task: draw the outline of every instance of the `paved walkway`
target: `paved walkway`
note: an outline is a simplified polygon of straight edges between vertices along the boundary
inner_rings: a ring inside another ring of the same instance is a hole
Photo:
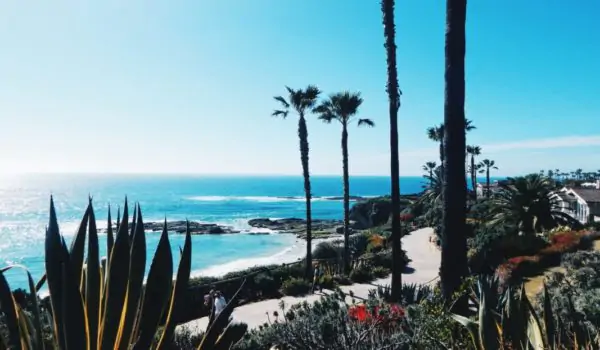
[[[402,247],[412,261],[409,265],[409,272],[403,274],[402,281],[408,284],[413,283],[420,284],[431,283],[438,275],[441,257],[440,252],[429,240],[433,232],[431,228],[424,228],[413,232],[402,238]],[[282,300],[286,304],[286,309],[293,304],[304,302],[312,303],[321,298],[322,294],[316,294],[300,297],[292,297],[288,296],[277,299],[272,299],[244,305],[236,308],[233,313],[234,320],[246,323],[251,329],[268,322],[268,313],[273,321],[272,312],[280,310],[279,305]],[[349,286],[342,286],[341,290],[347,293],[351,291],[358,297],[367,298],[369,291],[379,286],[391,285],[391,275],[389,277],[377,280],[369,284],[356,284]],[[206,329],[209,318],[205,317],[179,326],[188,328],[192,332]],[[327,293],[331,291],[323,291]]]

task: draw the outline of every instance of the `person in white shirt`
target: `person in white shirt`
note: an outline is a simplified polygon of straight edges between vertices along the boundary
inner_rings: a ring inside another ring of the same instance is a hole
[[[219,290],[215,294],[214,298],[215,316],[217,316],[223,311],[227,304],[227,303],[223,295]]]

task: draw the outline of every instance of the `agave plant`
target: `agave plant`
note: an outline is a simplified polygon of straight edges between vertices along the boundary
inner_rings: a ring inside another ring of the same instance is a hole
[[[53,202],[51,197],[49,225],[46,232],[45,255],[46,275],[36,286],[28,271],[29,286],[33,309],[30,313],[22,309],[15,301],[3,272],[13,266],[0,270],[0,309],[5,316],[7,335],[6,339],[0,338],[0,349],[148,349],[152,348],[161,349],[168,347],[173,337],[179,311],[183,306],[179,301],[187,290],[191,266],[191,237],[188,226],[175,281],[173,281],[173,262],[166,221],[145,284],[144,280],[146,265],[146,241],[141,208],[136,204],[130,226],[127,199],[124,206],[122,218],[114,237],[109,209],[107,237],[107,259],[101,263],[99,255],[98,231],[91,198],[69,250],[60,232]],[[239,290],[219,316],[212,318],[199,349],[227,349],[242,337],[245,329],[227,327]],[[37,292],[45,280],[49,285],[50,307],[42,312],[38,301]],[[50,318],[52,333],[50,342],[43,342],[43,314]]]
[[[456,314],[451,316],[468,329],[472,339],[474,347],[481,350],[494,349],[599,349],[598,345],[588,332],[577,322],[564,322],[556,316],[551,306],[550,297],[545,284],[543,290],[542,306],[543,310],[541,317],[536,313],[525,292],[524,284],[522,284],[517,292],[508,287],[503,293],[499,293],[497,279],[493,278],[481,277],[478,282],[478,290],[473,293],[473,301],[476,306],[476,315],[475,319]]]

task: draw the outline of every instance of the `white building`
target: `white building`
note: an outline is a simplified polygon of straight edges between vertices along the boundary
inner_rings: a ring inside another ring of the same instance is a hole
[[[554,199],[558,200],[562,211],[568,214],[582,223],[587,223],[592,216],[595,221],[600,221],[600,181],[598,181],[594,187],[563,188],[552,195]]]

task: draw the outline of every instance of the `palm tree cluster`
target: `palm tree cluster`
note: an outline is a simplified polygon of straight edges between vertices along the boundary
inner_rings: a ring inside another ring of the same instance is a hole
[[[312,228],[311,205],[311,190],[309,164],[309,153],[308,132],[306,120],[307,114],[316,114],[320,120],[326,123],[338,122],[342,126],[341,144],[342,154],[344,222],[343,228],[344,236],[344,269],[348,274],[350,265],[349,239],[350,231],[349,223],[350,199],[348,142],[348,126],[355,121],[358,126],[376,126],[372,120],[364,118],[356,118],[359,109],[363,102],[360,92],[350,92],[346,91],[332,94],[326,99],[319,101],[321,91],[315,85],[309,85],[304,89],[294,89],[286,86],[288,95],[287,99],[282,96],[275,96],[274,99],[280,103],[281,109],[275,109],[271,115],[286,118],[290,112],[295,112],[298,116],[298,133],[300,144],[300,155],[303,173],[304,189],[306,200],[306,235],[307,245],[305,274],[308,279],[312,274]]]
[[[581,168],[571,171],[566,171],[564,172],[557,168],[557,169],[540,170],[540,175],[546,175],[547,177],[556,181],[565,182],[588,181],[596,181],[600,180],[600,170],[592,171],[588,171],[584,172]]]

